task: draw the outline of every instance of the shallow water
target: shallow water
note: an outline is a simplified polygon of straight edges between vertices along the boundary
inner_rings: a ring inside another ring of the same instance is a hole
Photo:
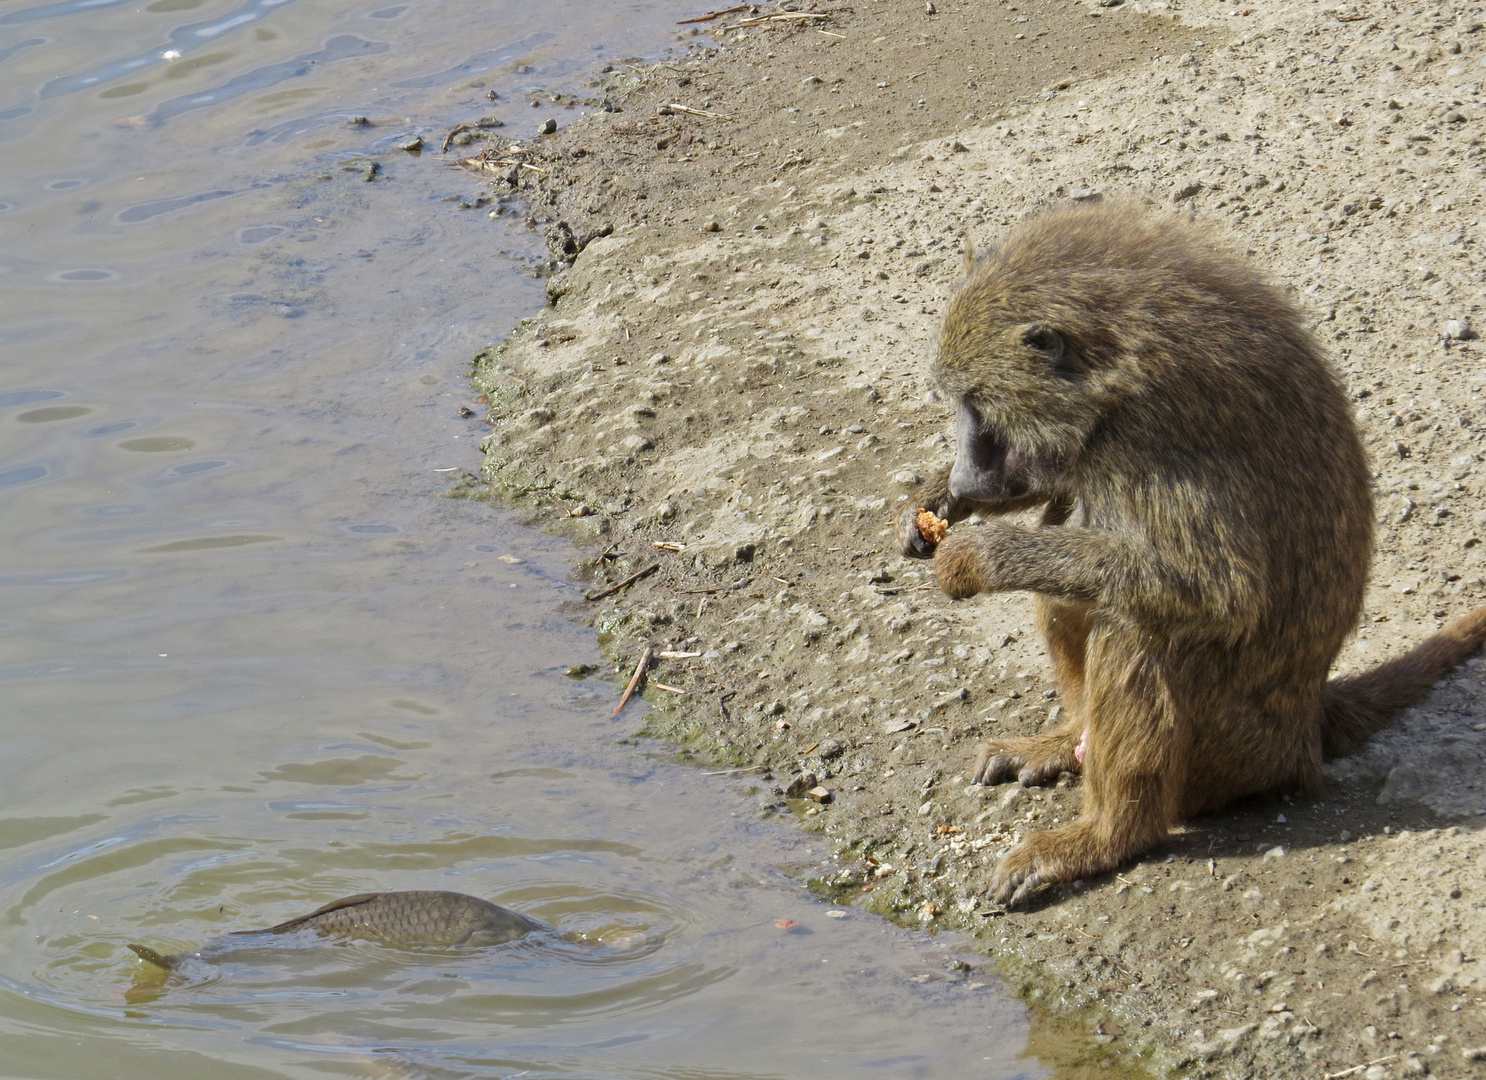
[[[791,874],[825,855],[812,839],[756,818],[741,783],[666,764],[658,748],[618,746],[637,716],[608,720],[613,683],[565,679],[567,665],[598,662],[592,634],[557,614],[572,551],[481,505],[444,497],[461,470],[478,468],[481,424],[458,417],[468,357],[542,302],[532,236],[457,203],[479,185],[438,158],[394,150],[415,132],[434,142],[454,123],[493,113],[524,137],[555,110],[528,102],[628,55],[660,55],[682,10],[659,2],[309,4],[306,0],[64,0],[0,13],[0,651],[0,1075],[25,1077],[540,1076],[558,1077],[1023,1076],[1024,1018],[987,977],[945,978],[954,945],[816,903]],[[400,951],[360,942],[271,950],[167,982],[123,948],[129,940],[176,951],[228,930],[267,925],[352,892],[405,888],[457,888],[536,915],[563,933],[481,951]],[[383,160],[376,182],[364,181],[367,156]]]

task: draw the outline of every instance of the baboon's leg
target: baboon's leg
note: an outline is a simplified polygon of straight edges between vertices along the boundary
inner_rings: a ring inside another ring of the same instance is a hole
[[[1138,675],[1122,686],[1089,687],[1088,746],[1085,762],[1084,806],[1081,816],[1071,825],[1033,835],[1003,856],[993,871],[988,890],[993,899],[1011,905],[1020,904],[1045,885],[1077,879],[1108,871],[1164,839],[1177,814],[1185,782],[1184,749],[1176,744],[1180,727],[1171,718],[1171,700],[1150,670],[1156,665],[1136,662],[1124,668]]]
[[[1077,772],[1081,768],[1074,752],[1085,730],[1084,711],[1085,652],[1091,617],[1088,607],[1037,597],[1038,620],[1057,674],[1067,719],[1054,731],[1031,737],[992,740],[983,745],[971,779],[986,785],[1017,779],[1026,787],[1051,783],[1064,771]]]
[[[1040,595],[1036,600],[1039,628],[1045,640],[1058,682],[1064,711],[1070,714],[1069,721],[1082,720],[1084,714],[1085,668],[1087,642],[1091,627],[1092,617],[1090,608],[1086,605],[1066,603]]]

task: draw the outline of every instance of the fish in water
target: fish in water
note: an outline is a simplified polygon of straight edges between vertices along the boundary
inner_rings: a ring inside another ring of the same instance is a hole
[[[402,947],[481,947],[512,941],[536,930],[548,929],[543,923],[479,898],[451,891],[401,891],[359,894],[334,901],[310,913],[264,929],[233,932],[215,939],[197,950],[166,955],[141,944],[127,945],[143,960],[172,971],[188,960],[211,960],[245,944],[244,937],[290,934],[310,930],[322,936],[365,939]]]

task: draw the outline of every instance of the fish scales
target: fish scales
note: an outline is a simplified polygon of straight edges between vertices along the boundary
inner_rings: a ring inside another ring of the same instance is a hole
[[[136,954],[152,963],[172,970],[188,959],[208,960],[249,944],[241,939],[292,934],[311,930],[321,936],[367,939],[401,947],[426,947],[487,946],[510,941],[546,926],[536,920],[477,897],[450,891],[400,891],[360,894],[335,901],[311,912],[268,928],[233,932],[209,942],[200,949],[165,956],[145,946],[129,945]]]
[[[242,933],[285,933],[304,928],[313,928],[324,934],[364,937],[431,945],[456,945],[464,943],[477,932],[499,930],[499,924],[508,921],[492,914],[501,910],[494,905],[455,893],[435,892],[396,892],[352,897],[264,931],[246,931]],[[519,919],[512,929],[521,927]]]

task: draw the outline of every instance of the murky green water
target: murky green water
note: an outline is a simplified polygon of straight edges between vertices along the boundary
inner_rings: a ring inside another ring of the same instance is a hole
[[[571,0],[314,4],[306,0],[69,0],[0,10],[0,742],[0,1075],[7,1077],[1004,1077],[1023,1073],[1024,1020],[989,978],[942,979],[953,946],[815,903],[789,874],[825,854],[803,835],[757,820],[739,782],[670,766],[644,749],[615,745],[636,719],[608,720],[613,684],[563,678],[566,665],[597,661],[592,635],[556,614],[571,552],[482,506],[442,497],[458,470],[478,467],[479,421],[459,418],[466,359],[542,302],[532,237],[452,202],[478,186],[437,159],[394,150],[415,131],[435,140],[453,123],[494,113],[524,135],[553,112],[527,102],[619,58],[666,49],[678,5]],[[569,934],[471,953],[399,951],[361,942],[276,951],[169,983],[123,948],[131,940],[173,951],[230,929],[267,925],[347,893],[401,888],[456,888],[529,912]],[[366,157],[385,158],[377,181],[364,181]]]

